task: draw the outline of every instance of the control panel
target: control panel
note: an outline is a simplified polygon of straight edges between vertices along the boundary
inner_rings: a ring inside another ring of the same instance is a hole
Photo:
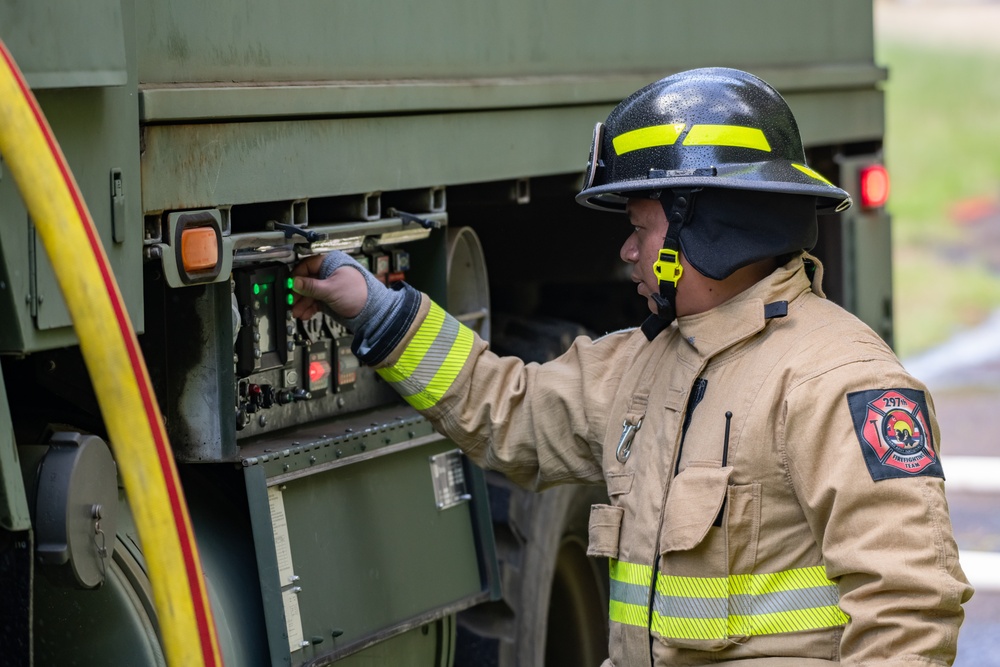
[[[234,270],[231,284],[235,325],[234,370],[236,385],[235,419],[238,439],[316,420],[380,406],[400,399],[370,368],[363,367],[351,351],[353,334],[326,312],[319,312],[306,322],[295,319],[290,312],[295,299],[289,265],[276,262]],[[368,252],[351,255],[387,285],[404,279],[410,267],[410,253],[402,248],[377,247]]]

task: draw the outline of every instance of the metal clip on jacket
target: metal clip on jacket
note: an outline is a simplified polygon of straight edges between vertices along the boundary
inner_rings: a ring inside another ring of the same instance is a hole
[[[636,433],[641,427],[643,420],[641,417],[634,425],[627,420],[623,421],[623,429],[616,451],[616,459],[623,464],[628,460],[631,452],[631,446]]]

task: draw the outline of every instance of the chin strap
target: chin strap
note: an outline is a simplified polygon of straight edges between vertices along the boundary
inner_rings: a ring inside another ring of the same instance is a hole
[[[694,207],[694,200],[699,188],[673,189],[672,201],[660,200],[669,225],[658,260],[654,263],[653,268],[658,280],[659,292],[651,295],[657,306],[657,314],[648,318],[642,325],[642,329],[647,338],[651,340],[670,325],[676,317],[676,304],[677,284],[683,275],[683,268],[679,262],[680,248],[679,237],[681,229],[690,220]]]

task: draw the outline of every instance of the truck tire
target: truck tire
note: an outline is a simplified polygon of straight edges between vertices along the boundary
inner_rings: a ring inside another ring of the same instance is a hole
[[[592,504],[608,502],[604,487],[573,485],[561,486],[539,493],[523,490],[498,473],[488,473],[491,509],[500,569],[502,599],[459,614],[455,667],[579,667],[598,666],[607,657],[609,581],[606,559],[593,559],[586,556],[589,509]]]

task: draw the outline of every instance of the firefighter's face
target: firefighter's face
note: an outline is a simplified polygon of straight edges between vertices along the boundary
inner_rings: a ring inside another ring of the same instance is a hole
[[[632,234],[627,238],[620,251],[620,258],[631,265],[631,278],[637,285],[637,292],[647,299],[647,305],[655,315],[657,307],[651,296],[659,291],[657,279],[652,267],[658,258],[669,225],[659,201],[646,199],[630,199],[627,204],[626,213],[633,228]],[[683,294],[684,277],[678,282],[677,315],[685,314]],[[681,265],[688,271],[686,259],[681,255]]]

